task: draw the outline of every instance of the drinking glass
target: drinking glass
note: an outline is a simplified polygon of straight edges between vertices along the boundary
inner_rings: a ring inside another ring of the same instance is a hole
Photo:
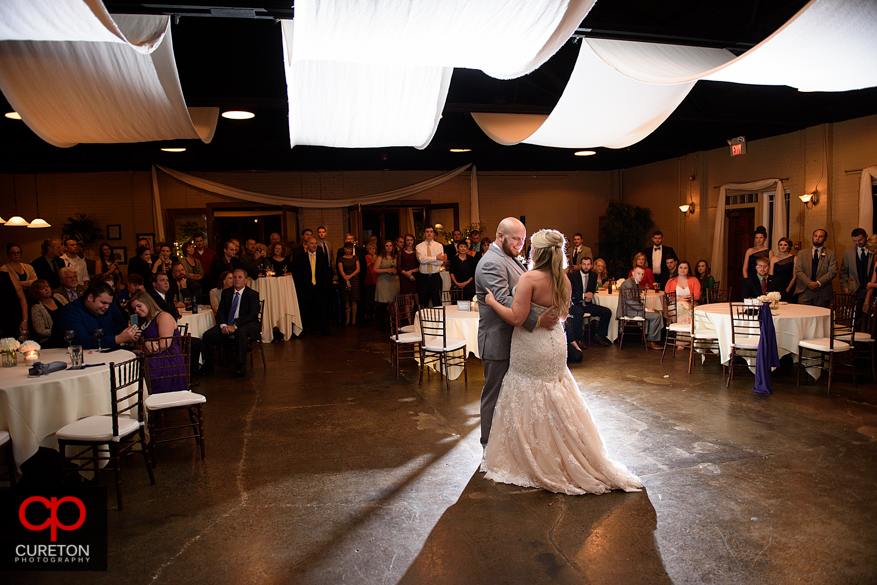
[[[99,344],[98,350],[99,354],[102,350],[101,345],[101,339],[105,337],[105,332],[103,328],[94,329],[91,333],[91,336],[97,340]]]
[[[83,360],[84,356],[83,349],[81,345],[70,345],[71,365],[72,369],[79,369],[83,367]]]
[[[68,353],[70,353],[70,347],[72,343],[72,342],[75,338],[75,331],[73,330],[65,330],[64,333],[64,340],[68,342]]]

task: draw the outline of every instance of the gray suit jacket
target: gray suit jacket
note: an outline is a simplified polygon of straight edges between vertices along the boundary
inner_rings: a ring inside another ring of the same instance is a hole
[[[825,248],[820,255],[816,273],[812,276],[812,266],[813,250],[812,246],[799,251],[795,264],[796,288],[796,294],[807,292],[806,297],[824,300],[830,300],[834,298],[834,292],[832,286],[833,279],[837,277],[838,273],[837,259],[835,251]],[[821,289],[810,292],[807,285],[815,281],[819,282]]]
[[[625,280],[618,288],[619,290],[624,289],[629,289],[642,290],[641,286],[637,284],[633,277],[632,277]],[[635,316],[639,313],[635,313],[629,310],[626,310],[625,313],[630,313],[621,316]],[[619,300],[618,298],[619,307],[621,307],[621,303],[620,292],[619,295]]]
[[[479,306],[479,319],[478,344],[481,360],[509,360],[511,337],[514,327],[506,322],[492,309],[486,304],[485,299],[488,288],[499,303],[510,308],[513,300],[512,292],[524,270],[516,261],[505,254],[496,245],[492,244],[477,264],[475,276],[476,294]],[[523,327],[531,332],[535,327],[541,312],[532,309]]]
[[[859,279],[857,261],[857,247],[853,246],[845,249],[842,259],[840,270],[840,284],[842,289],[848,288],[851,293],[855,293],[867,284],[868,280],[864,283],[860,283]],[[874,271],[875,255],[866,249],[868,260],[866,274],[866,278],[870,279]]]

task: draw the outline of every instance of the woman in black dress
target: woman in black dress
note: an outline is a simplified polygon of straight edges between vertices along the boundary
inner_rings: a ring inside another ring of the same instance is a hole
[[[143,279],[144,284],[150,282],[153,273],[151,260],[152,252],[149,246],[139,246],[135,251],[135,257],[130,259],[128,266],[128,276],[135,274],[139,274]]]
[[[460,300],[471,300],[475,294],[475,289],[474,278],[476,265],[474,259],[468,255],[468,245],[465,241],[461,241],[457,246],[458,254],[450,259],[450,275],[454,288],[462,290]]]
[[[112,248],[107,242],[102,242],[99,247],[99,259],[96,266],[96,272],[94,279],[106,282],[113,287],[114,291],[118,289],[121,276]]]
[[[774,285],[781,293],[783,301],[792,302],[796,282],[796,278],[794,269],[795,263],[795,255],[791,253],[793,246],[792,241],[786,237],[782,237],[778,243],[778,254],[770,258],[770,273],[773,277]]]
[[[766,243],[767,237],[767,232],[764,226],[758,226],[755,231],[754,236],[754,246],[748,249],[745,255],[743,267],[743,273],[744,279],[748,279],[750,274],[755,274],[755,268],[758,258],[763,257],[770,259],[773,257],[773,252],[768,248]]]
[[[16,274],[0,272],[0,307],[4,307],[0,314],[0,338],[12,337],[18,339],[22,332],[28,332],[28,309],[22,286]]]
[[[285,254],[285,248],[284,244],[278,242],[270,246],[269,251],[269,256],[266,260],[266,265],[274,270],[275,276],[280,276],[290,271],[291,269],[291,264],[290,257]]]

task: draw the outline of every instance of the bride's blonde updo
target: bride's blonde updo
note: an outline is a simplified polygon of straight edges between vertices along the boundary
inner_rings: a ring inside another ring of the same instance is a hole
[[[566,239],[563,234],[555,230],[545,229],[534,233],[531,238],[530,270],[543,270],[551,275],[552,285],[552,307],[559,316],[567,313],[569,307],[570,291],[570,284],[566,272],[567,262],[565,252]]]

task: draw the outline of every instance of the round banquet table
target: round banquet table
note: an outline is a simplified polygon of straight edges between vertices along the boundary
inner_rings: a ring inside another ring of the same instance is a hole
[[[66,370],[35,378],[27,378],[28,368],[20,358],[18,366],[11,368],[0,368],[0,429],[9,431],[13,444],[15,461],[18,467],[37,452],[40,446],[58,449],[58,444],[54,433],[66,425],[88,416],[109,414],[111,410],[111,401],[109,363],[120,363],[136,356],[131,351],[119,350],[107,353],[98,353],[94,350],[84,350],[84,364],[106,364],[75,371]],[[56,361],[70,362],[66,348],[41,350],[40,362],[45,364]]]
[[[618,300],[619,298],[617,289],[610,293],[602,291],[595,294],[593,302],[598,305],[609,308],[612,312],[612,316],[608,331],[608,339],[613,342],[618,338],[618,322],[616,316],[618,308]],[[648,289],[646,299],[646,308],[658,312],[663,312],[665,292]]]
[[[196,315],[189,311],[181,311],[181,316],[178,321],[178,325],[188,324],[189,328],[188,331],[192,337],[202,338],[204,333],[216,325],[214,314],[210,305],[199,306],[199,311]],[[203,356],[199,356],[199,363],[203,363]]]
[[[273,340],[273,327],[278,327],[285,340],[290,338],[292,334],[299,335],[302,331],[302,321],[295,286],[291,275],[278,277],[264,277],[256,279],[252,284],[252,288],[260,293],[260,299],[265,301],[262,329],[262,342],[269,342]]]
[[[828,337],[831,326],[830,309],[807,305],[787,304],[779,306],[779,310],[771,312],[776,334],[778,354],[780,358],[790,353],[797,356],[799,341],[806,339]],[[728,364],[730,357],[731,328],[730,303],[714,303],[699,306],[695,308],[696,327],[700,327],[717,331],[722,363]],[[817,380],[823,371],[819,368],[807,368],[808,373]]]
[[[445,310],[447,339],[462,339],[466,341],[467,358],[469,353],[480,359],[478,348],[478,335],[479,311],[461,311],[454,305],[446,305]],[[449,379],[457,379],[463,371],[461,367],[450,367],[448,373]],[[419,316],[415,316],[415,331],[420,333]],[[434,363],[430,366],[435,370],[438,365]]]

